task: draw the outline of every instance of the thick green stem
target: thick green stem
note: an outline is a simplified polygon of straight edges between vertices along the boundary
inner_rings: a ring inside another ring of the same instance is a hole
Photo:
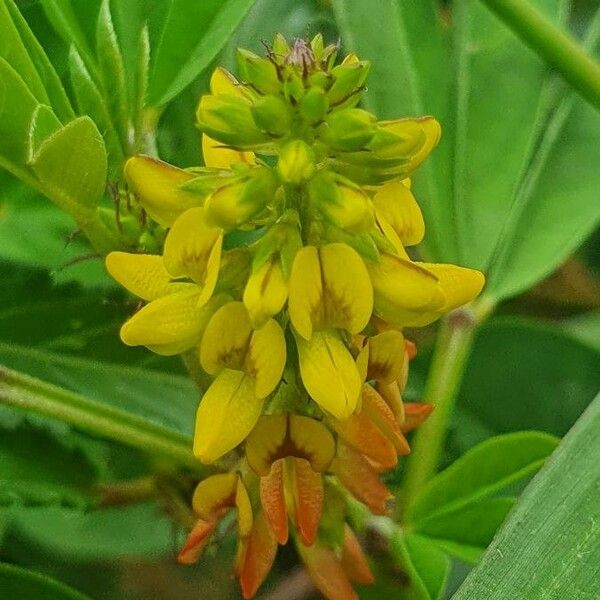
[[[427,421],[419,428],[413,442],[401,493],[403,511],[409,506],[424,486],[437,470],[443,450],[448,426],[471,347],[476,326],[476,322],[471,313],[464,311],[453,312],[443,321],[437,340],[432,363],[424,394],[423,401],[434,404],[434,411]]]
[[[525,0],[481,0],[517,34],[523,41],[561,74],[567,82],[595,107],[600,110],[600,64],[596,61],[570,36],[547,19],[540,11]]]
[[[131,413],[92,400],[83,396],[0,366],[0,403],[61,420],[83,431],[119,442],[171,460],[178,464],[198,470],[201,466],[192,454],[192,441],[189,437],[148,421]]]

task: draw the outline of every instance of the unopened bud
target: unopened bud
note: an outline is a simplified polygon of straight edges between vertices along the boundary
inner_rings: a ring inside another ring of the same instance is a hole
[[[371,64],[363,60],[359,62],[339,65],[333,68],[331,71],[334,81],[328,92],[328,99],[331,106],[346,106],[355,104],[359,101],[361,88],[365,81]]]
[[[315,168],[315,159],[314,152],[310,146],[301,140],[295,140],[288,143],[281,148],[277,167],[282,180],[287,183],[295,184],[299,184],[307,180],[313,175]]]
[[[332,223],[349,233],[360,233],[368,231],[374,226],[374,220],[373,209],[368,196],[361,188],[345,178],[333,173],[323,172],[312,179],[309,185],[309,195],[314,206]]]
[[[197,111],[198,126],[205,133],[219,142],[237,147],[249,147],[269,141],[268,136],[257,127],[253,119],[250,105],[242,100],[231,95],[206,95],[201,98]]]
[[[277,179],[271,169],[264,167],[258,167],[251,170],[250,174],[215,190],[206,200],[205,207],[207,218],[212,225],[228,230],[233,229],[247,222],[263,210],[271,200],[276,190],[277,184]]]
[[[268,95],[259,99],[251,109],[254,120],[257,126],[264,131],[272,135],[280,137],[289,132],[293,116],[291,106],[279,96]]]
[[[335,150],[344,151],[357,151],[365,148],[375,133],[376,129],[376,119],[374,115],[362,109],[351,108],[339,111],[335,111],[328,116],[325,122],[320,128],[320,136],[321,140]]]
[[[302,116],[308,123],[313,124],[317,123],[323,120],[329,108],[329,104],[325,93],[321,87],[313,86],[306,93],[301,100],[299,106],[299,111]]]
[[[237,57],[240,73],[245,82],[249,83],[258,91],[263,94],[276,94],[281,91],[282,85],[275,64],[268,58],[263,58],[251,52],[242,49],[238,49]]]

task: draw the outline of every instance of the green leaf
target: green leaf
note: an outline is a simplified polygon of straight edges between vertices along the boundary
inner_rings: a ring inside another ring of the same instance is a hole
[[[88,597],[69,587],[47,576],[28,570],[4,563],[0,563],[0,595],[8,600],[20,598],[30,600],[90,600]]]
[[[118,132],[123,145],[126,146],[129,132],[129,126],[128,121],[129,117],[128,100],[125,79],[126,79],[123,59],[114,28],[111,15],[109,0],[103,0],[97,22],[96,41],[96,48],[105,97]]]
[[[396,567],[403,571],[403,588],[398,597],[404,600],[437,600],[443,597],[443,593],[450,569],[450,562],[446,555],[431,542],[426,539],[414,534],[406,535],[398,528],[394,528],[388,538],[389,552],[394,561]]]
[[[69,67],[72,87],[79,114],[90,116],[103,134],[107,151],[107,160],[111,167],[113,177],[122,170],[123,149],[118,135],[109,113],[105,99],[90,75],[76,48],[72,45],[69,55]]]
[[[51,108],[61,120],[66,122],[75,116],[74,112],[63,85],[55,69],[42,46],[35,36],[13,0],[5,0],[6,6],[21,40],[41,80],[48,98]]]
[[[483,327],[476,338],[458,398],[456,414],[451,428],[450,439],[452,446],[459,454],[485,438],[505,432],[527,429],[541,430],[562,437],[575,422],[594,397],[600,387],[600,372],[597,367],[600,357],[598,351],[574,338],[554,325],[546,325],[532,320],[509,318],[497,318]]]
[[[427,521],[488,497],[535,473],[556,447],[558,441],[552,436],[539,432],[517,432],[489,439],[469,451],[449,467],[430,480],[411,506],[407,519],[418,527],[422,527]]]
[[[27,133],[30,129],[30,125],[36,110],[39,104],[21,77],[4,59],[0,58],[0,154],[8,161],[20,167],[24,166],[27,160],[28,144]]]
[[[98,468],[82,450],[75,445],[73,436],[59,436],[49,429],[42,429],[24,421],[13,428],[3,429],[0,438],[0,459],[2,466],[0,473],[0,507],[15,504],[23,506],[58,505],[81,508],[88,504],[90,487],[98,480]]]
[[[165,374],[148,369],[136,368],[104,363],[16,345],[0,343],[0,363],[12,369],[23,372],[102,404],[108,408],[112,407],[126,411],[152,425],[167,429],[171,435],[190,437],[193,430],[198,398],[198,392],[189,378],[170,374]]]
[[[69,123],[44,141],[39,147],[30,163],[33,170],[47,192],[56,202],[67,207],[74,205],[96,206],[104,192],[107,169],[107,160],[103,140],[94,123],[89,117],[80,117]],[[77,152],[72,151],[77,147]]]
[[[29,89],[38,102],[48,104],[49,99],[41,79],[22,41],[19,33],[9,10],[9,5],[12,4],[12,0],[0,0],[0,28],[2,32],[0,39],[0,57],[6,60],[27,84]]]
[[[597,575],[600,562],[600,547],[597,534],[600,521],[600,503],[597,498],[600,481],[598,462],[600,454],[600,395],[592,404],[565,438],[556,452],[525,490],[513,512],[485,554],[481,563],[468,577],[455,596],[454,600],[523,598],[574,599],[595,598],[600,596],[600,580]]]
[[[159,42],[155,51],[151,73],[149,92],[149,102],[153,105],[163,105],[173,98],[195,79],[210,63],[225,44],[255,0],[205,0],[201,3],[190,0],[168,0],[169,11],[163,26]]]
[[[425,520],[422,524],[415,526],[415,531],[433,541],[441,549],[447,553],[471,564],[477,563],[498,529],[515,503],[516,499],[511,497],[485,499]]]

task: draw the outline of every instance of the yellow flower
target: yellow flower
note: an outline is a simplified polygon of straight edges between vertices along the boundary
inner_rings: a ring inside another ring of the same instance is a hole
[[[216,311],[207,326],[201,341],[199,357],[203,370],[216,377],[202,398],[197,414],[194,441],[194,453],[203,463],[213,462],[238,445],[250,432],[260,416],[265,398],[275,390],[281,378],[286,360],[286,350],[283,332],[277,322],[271,319],[258,329],[253,329],[246,309],[242,302],[229,302]]]

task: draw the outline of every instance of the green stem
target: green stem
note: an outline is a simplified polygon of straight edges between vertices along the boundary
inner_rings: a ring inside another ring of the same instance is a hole
[[[553,67],[589,102],[600,110],[600,64],[591,57],[572,37],[549,21],[540,11],[525,0],[481,0],[501,19],[531,48]]]
[[[402,489],[402,510],[405,511],[436,471],[443,451],[449,421],[452,414],[456,398],[471,349],[476,323],[472,313],[461,310],[450,314],[442,323],[438,336],[428,380],[425,389],[423,401],[434,404],[434,411],[427,421],[419,427],[413,442]]]
[[[119,442],[145,451],[152,454],[170,459],[178,464],[198,470],[202,467],[191,453],[192,442],[189,437],[148,421],[131,413],[106,405],[23,374],[0,366],[0,403],[61,420],[83,431]]]

